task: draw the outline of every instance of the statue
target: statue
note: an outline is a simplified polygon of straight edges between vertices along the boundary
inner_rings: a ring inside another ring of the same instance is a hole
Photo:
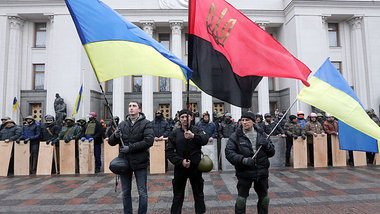
[[[54,102],[54,108],[56,115],[56,121],[57,125],[61,126],[62,125],[62,121],[66,118],[67,114],[66,105],[64,102],[64,99],[60,97],[60,96],[57,92],[56,94],[56,98]]]

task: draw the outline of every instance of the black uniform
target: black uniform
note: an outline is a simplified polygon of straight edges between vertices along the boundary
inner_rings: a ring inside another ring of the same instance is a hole
[[[231,135],[225,149],[226,157],[229,162],[235,166],[236,171],[236,175],[238,179],[237,190],[238,188],[238,197],[235,206],[235,213],[245,213],[245,209],[246,199],[249,195],[249,190],[254,182],[254,187],[259,199],[257,205],[258,213],[268,213],[269,200],[268,191],[268,178],[269,174],[268,169],[270,165],[268,158],[274,156],[275,150],[273,145],[270,139],[266,140],[266,135],[260,127],[254,124],[254,128],[257,134],[255,145],[257,150],[264,141],[267,141],[267,146],[263,146],[258,153],[255,159],[255,165],[247,165],[243,164],[243,159],[253,157],[254,153],[253,146],[249,138],[244,133],[241,126],[239,126],[236,132]]]
[[[195,213],[205,213],[206,209],[205,206],[203,189],[204,181],[202,177],[202,173],[197,168],[201,158],[201,147],[207,144],[208,140],[208,137],[204,131],[199,127],[195,126],[190,126],[190,131],[195,134],[193,139],[185,139],[184,134],[184,130],[181,128],[177,128],[170,133],[168,141],[168,146],[166,150],[169,161],[175,165],[174,171],[173,188],[173,203],[171,209],[171,214],[177,214],[181,213],[184,197],[184,193],[187,181],[189,179],[192,187],[195,204]],[[190,160],[190,167],[188,168],[183,167],[182,162],[185,158]]]

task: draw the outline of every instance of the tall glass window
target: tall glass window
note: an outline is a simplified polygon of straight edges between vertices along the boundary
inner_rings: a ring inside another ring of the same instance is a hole
[[[170,91],[170,82],[169,78],[161,77],[159,77],[159,91],[161,92],[166,91]],[[170,50],[170,34],[166,33],[161,33],[163,34],[159,34],[159,43],[165,47],[166,49]]]
[[[33,85],[33,89],[36,90],[43,90],[44,88],[44,81],[45,65],[43,64],[34,64],[33,67],[33,80],[34,78]]]
[[[338,71],[342,74],[342,69],[341,62],[337,61],[333,61],[332,63]]]
[[[142,76],[140,75],[133,75],[132,78],[133,87],[132,90],[134,92],[141,92],[142,90]]]
[[[39,48],[45,48],[46,46],[46,23],[35,23],[35,42],[34,47]]]
[[[106,81],[105,84],[105,91],[106,93],[110,93],[113,92],[113,79]]]
[[[332,47],[338,47],[340,46],[339,35],[339,27],[338,23],[328,23],[328,28],[329,42],[329,46]]]

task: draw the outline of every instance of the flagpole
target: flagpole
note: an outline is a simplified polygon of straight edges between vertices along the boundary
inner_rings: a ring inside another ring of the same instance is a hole
[[[18,107],[18,108],[20,112],[20,115],[22,119],[23,122],[24,120],[24,118],[19,104]]]
[[[271,130],[270,134],[267,136],[266,140],[268,140],[269,139],[271,135],[277,127],[286,116],[286,115],[289,111],[294,105],[297,101],[297,98],[295,98],[295,99],[291,105],[286,111],[283,116],[278,122],[275,127]],[[259,151],[261,150],[262,146],[261,144],[260,146],[253,156],[252,158],[255,159]]]
[[[192,111],[191,110],[189,103],[189,85],[190,79],[188,79],[187,82],[187,95],[186,106],[187,110],[188,110]],[[188,130],[189,127],[189,114],[187,114],[187,122],[186,126]]]
[[[112,120],[113,124],[116,124],[114,120],[112,109],[111,109],[107,98],[106,97],[105,93],[101,84],[99,83],[101,82],[98,82],[103,95],[106,102],[107,108],[111,115]],[[125,145],[122,139],[122,135],[120,132],[120,140],[122,144],[123,148]],[[116,130],[118,130],[118,126],[116,126]]]

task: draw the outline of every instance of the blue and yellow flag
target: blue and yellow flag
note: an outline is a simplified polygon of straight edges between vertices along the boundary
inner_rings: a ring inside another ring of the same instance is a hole
[[[75,108],[72,115],[73,116],[78,113],[80,105],[83,100],[83,84],[82,84],[80,89],[79,92],[78,96],[75,103]]]
[[[191,78],[192,70],[185,65],[182,61],[138,27],[130,22],[99,0],[65,0],[67,6],[74,22],[81,41],[88,56],[99,82],[103,82],[112,79],[128,75],[149,75],[180,79],[185,81]]]
[[[379,153],[380,128],[366,113],[359,99],[340,73],[336,69],[329,59],[327,59],[310,80],[310,87],[304,87],[298,95],[297,99],[314,106],[330,114],[339,119],[339,133],[340,149],[371,152]]]
[[[18,101],[16,97],[14,97],[13,104],[13,111],[16,111],[19,104],[18,105]]]

